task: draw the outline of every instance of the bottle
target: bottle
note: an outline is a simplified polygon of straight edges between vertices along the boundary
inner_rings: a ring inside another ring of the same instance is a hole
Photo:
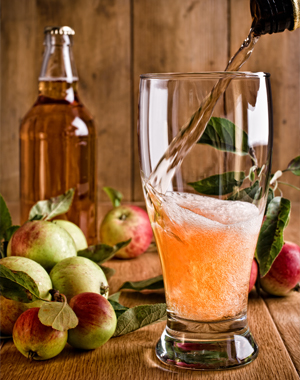
[[[72,42],[74,31],[69,27],[45,27],[45,47],[43,61],[39,81],[39,94],[35,103],[23,119],[20,128],[20,177],[21,221],[22,225],[28,218],[30,209],[37,201],[60,195],[72,187],[76,190],[70,211],[58,218],[68,220],[78,225],[84,233],[89,245],[96,243],[97,233],[96,176],[96,134],[94,122],[90,114],[79,99],[77,90],[78,78],[72,52]]]
[[[269,34],[281,32],[285,30],[294,30],[300,27],[300,0],[251,0],[250,2],[251,14],[253,18],[252,29],[256,35]]]

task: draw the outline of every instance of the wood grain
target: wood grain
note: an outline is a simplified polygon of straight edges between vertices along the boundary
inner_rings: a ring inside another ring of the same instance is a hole
[[[19,141],[18,133],[20,120],[30,108],[38,95],[38,78],[42,60],[44,27],[51,25],[68,25],[75,29],[74,46],[74,54],[79,76],[79,94],[83,102],[95,118],[98,138],[97,146],[99,199],[104,201],[107,197],[101,190],[103,186],[112,186],[122,191],[125,199],[131,200],[131,134],[130,43],[130,0],[94,0],[86,2],[85,0],[62,0],[44,1],[26,0],[26,2],[2,0],[1,39],[2,54],[1,76],[2,80],[1,93],[1,123],[2,127],[1,140],[1,184],[0,191],[6,199],[12,201],[18,199],[19,167],[18,157]]]
[[[292,294],[288,297],[270,297],[258,298],[256,292],[252,291],[249,297],[248,315],[250,328],[259,346],[260,351],[257,359],[246,367],[232,371],[194,373],[188,370],[178,370],[172,371],[157,360],[154,351],[156,342],[159,338],[165,326],[165,322],[150,326],[125,336],[112,339],[101,348],[90,352],[77,351],[67,345],[61,354],[49,361],[29,363],[16,349],[11,341],[1,342],[2,346],[0,353],[1,366],[0,375],[1,380],[27,379],[38,380],[48,379],[55,380],[80,380],[101,378],[109,380],[117,378],[122,379],[181,379],[186,380],[196,378],[226,380],[280,380],[299,379],[297,372],[299,368],[299,323],[300,317],[299,294]],[[135,281],[152,277],[161,274],[161,268],[158,255],[152,251],[132,260],[112,260],[104,265],[114,268],[116,272],[109,282],[111,294],[117,291],[124,281],[128,280]],[[147,294],[123,291],[120,299],[121,303],[129,307],[141,304],[165,302],[164,294],[156,292]],[[286,232],[289,239],[297,242],[299,238],[299,230],[295,230],[300,218],[292,217]],[[9,206],[14,222],[18,217],[18,206],[14,204]],[[101,208],[104,213],[109,209],[110,205],[106,204]],[[296,204],[294,208],[300,210],[300,204]]]
[[[179,369],[171,370],[156,359],[154,351],[155,345],[165,325],[165,321],[142,329],[126,336],[112,339],[101,348],[88,352],[78,351],[69,346],[58,356],[49,361],[29,363],[16,349],[11,341],[5,343],[1,351],[1,373],[0,378],[4,380],[23,379],[31,378],[33,380],[54,379],[71,379],[78,380],[102,378],[109,380],[118,378],[125,379],[192,379],[199,377],[199,373]],[[252,332],[259,346],[260,352],[258,358],[251,364],[243,368],[232,371],[210,372],[201,372],[201,378],[208,380],[212,379],[225,380],[257,379],[262,380],[268,379],[280,380],[285,379],[290,380],[299,379],[290,357],[263,300],[257,297],[255,292],[251,292],[249,303],[249,324]],[[138,259],[127,261],[112,260],[109,265],[118,269],[117,276],[110,283],[112,289],[118,289],[122,275],[123,279],[140,280],[160,273],[160,268],[158,255],[146,253]],[[124,292],[121,300],[125,305],[130,306],[149,303],[164,302],[163,295],[154,293],[146,295],[128,292]]]
[[[141,1],[135,0],[133,4],[133,61],[134,115],[137,120],[139,76],[145,73],[178,72],[195,72],[219,70],[225,67],[228,61],[227,48],[227,2],[214,0],[183,0],[147,0]],[[140,176],[137,143],[135,131],[134,160],[134,193],[133,200],[143,200],[142,189],[140,183]]]
[[[285,169],[291,160],[300,154],[300,29],[292,32],[288,31],[281,33],[261,36],[248,62],[243,66],[242,70],[270,72],[271,76],[272,97],[273,101],[274,129],[273,159],[272,172]],[[251,22],[251,16],[249,10],[249,0],[231,0],[231,21],[230,46],[231,56],[235,52],[249,33]],[[285,185],[279,185],[285,197],[294,201],[299,201],[299,191],[291,188]],[[279,179],[284,182],[288,182],[300,188],[300,178],[290,173],[286,173]]]

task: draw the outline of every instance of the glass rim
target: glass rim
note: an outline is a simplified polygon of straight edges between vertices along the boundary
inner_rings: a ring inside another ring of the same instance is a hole
[[[150,79],[167,80],[171,79],[175,80],[192,79],[221,79],[227,77],[227,78],[231,77],[233,79],[254,79],[269,78],[271,73],[265,72],[261,72],[239,71],[207,71],[205,72],[183,72],[151,73],[141,74],[139,79]]]

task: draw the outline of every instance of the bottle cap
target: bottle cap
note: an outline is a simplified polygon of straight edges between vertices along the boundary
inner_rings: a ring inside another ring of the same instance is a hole
[[[49,27],[45,27],[44,31],[45,35],[46,33],[50,33],[52,35],[74,35],[75,33],[75,31],[71,28],[68,26],[61,26],[63,27],[55,26],[47,26]]]

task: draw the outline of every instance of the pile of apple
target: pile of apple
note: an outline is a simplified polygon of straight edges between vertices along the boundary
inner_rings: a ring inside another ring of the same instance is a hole
[[[87,247],[87,242],[81,230],[73,223],[61,220],[52,222],[44,221],[29,221],[22,226],[12,235],[7,248],[7,257],[1,259],[0,264],[13,271],[22,271],[29,275],[38,286],[41,300],[30,303],[24,303],[1,297],[0,328],[2,335],[12,335],[15,345],[19,351],[27,357],[37,360],[43,360],[51,358],[60,353],[67,342],[74,347],[82,349],[94,349],[106,343],[114,333],[117,321],[115,313],[107,298],[108,294],[108,284],[104,273],[99,265],[84,257],[77,256],[77,251]],[[60,331],[41,323],[38,315],[41,305],[45,302],[51,300],[51,292],[53,288],[65,295],[78,320],[78,325],[68,331]]]

